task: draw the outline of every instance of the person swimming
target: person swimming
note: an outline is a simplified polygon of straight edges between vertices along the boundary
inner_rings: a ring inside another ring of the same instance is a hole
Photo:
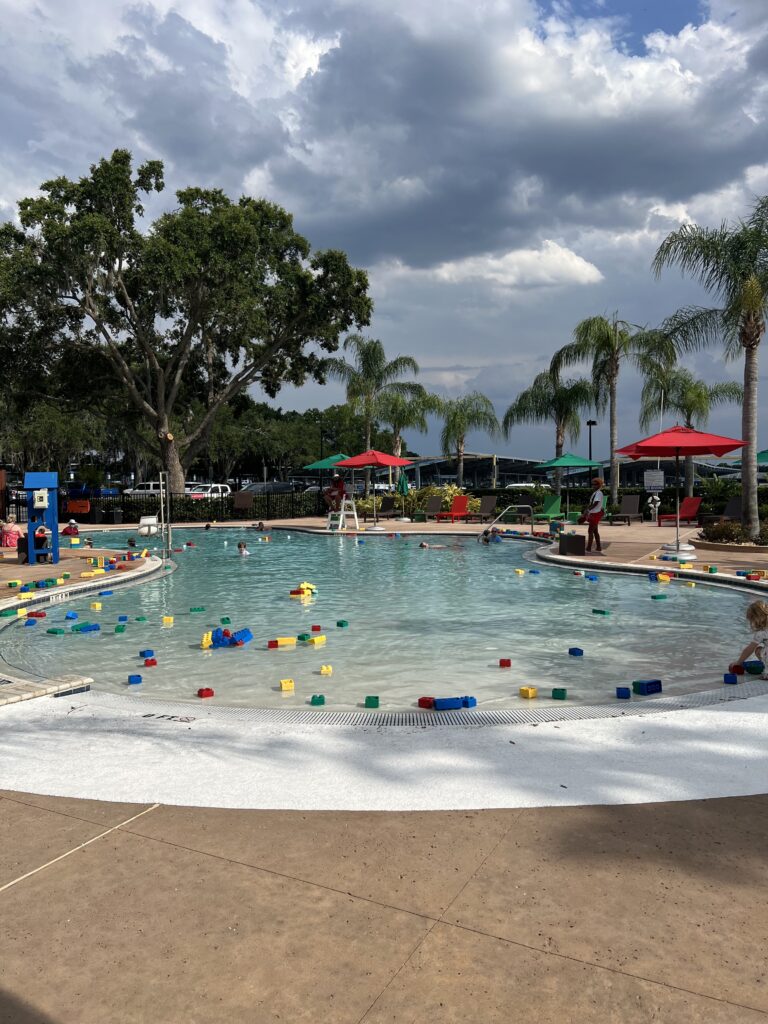
[[[242,557],[250,556],[250,552],[248,550],[245,542],[242,541],[237,544],[238,555]]]

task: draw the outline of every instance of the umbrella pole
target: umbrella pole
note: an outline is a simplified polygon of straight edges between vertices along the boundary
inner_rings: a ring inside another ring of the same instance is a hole
[[[680,515],[679,486],[680,482],[680,475],[679,448],[676,451],[676,548],[679,555],[680,543],[679,537]]]

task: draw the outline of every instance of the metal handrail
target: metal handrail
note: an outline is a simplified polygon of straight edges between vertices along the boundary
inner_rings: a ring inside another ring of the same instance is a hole
[[[534,525],[534,515],[533,506],[526,504],[509,505],[494,519],[490,526],[484,527],[480,534],[476,538],[477,542],[480,542],[485,530],[490,530],[502,519],[505,514],[511,510],[528,509],[530,516],[531,534],[533,537]]]

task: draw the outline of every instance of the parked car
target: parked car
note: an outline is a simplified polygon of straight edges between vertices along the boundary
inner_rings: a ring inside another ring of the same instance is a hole
[[[155,496],[159,497],[160,493],[160,481],[150,481],[148,482],[140,482],[134,487],[128,488],[123,492],[125,496],[132,497],[142,497]]]
[[[215,484],[207,483],[205,484],[188,484],[186,488],[186,495],[191,498],[197,500],[217,498],[222,498],[232,494],[229,484]]]
[[[83,483],[76,482],[72,482],[67,485],[67,497],[74,500],[107,497],[117,497],[120,493],[119,488],[112,486],[94,486]]]
[[[264,482],[254,482],[244,486],[239,493],[264,494],[282,494],[293,493],[294,487],[291,482],[283,481],[268,481]]]

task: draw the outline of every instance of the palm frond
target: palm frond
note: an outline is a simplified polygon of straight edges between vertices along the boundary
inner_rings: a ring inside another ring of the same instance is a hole
[[[678,352],[694,352],[710,345],[719,343],[723,340],[726,327],[723,310],[716,308],[689,306],[678,310],[665,320],[662,329],[672,340]]]

